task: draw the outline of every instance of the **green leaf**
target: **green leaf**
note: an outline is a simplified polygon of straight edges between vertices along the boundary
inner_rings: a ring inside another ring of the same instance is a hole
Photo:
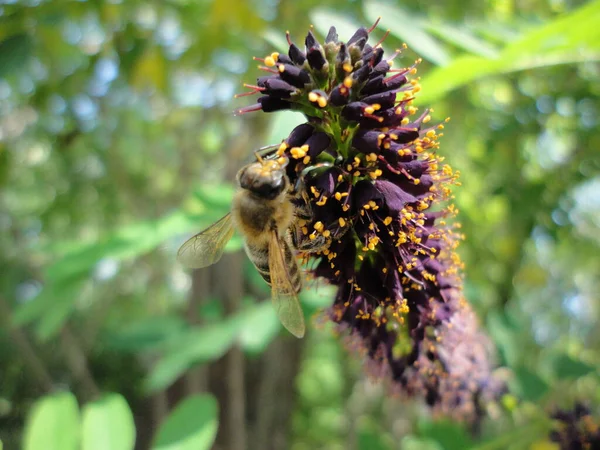
[[[381,16],[380,28],[390,28],[391,34],[404,41],[409,47],[412,50],[427,60],[439,66],[444,66],[449,63],[451,58],[444,48],[421,27],[421,21],[406,10],[396,5],[375,1],[368,1],[364,3],[365,16],[374,23]]]
[[[170,340],[175,336],[180,334],[187,329],[187,323],[181,317],[175,316],[162,316],[158,317],[149,317],[128,324],[124,327],[120,324],[118,329],[109,331],[104,335],[103,343],[109,348],[122,351],[138,352],[154,348]]]
[[[26,420],[24,433],[23,450],[79,450],[80,422],[77,400],[74,395],[68,392],[64,392],[43,397],[34,404]]]
[[[239,338],[242,346],[245,351],[256,354],[263,352],[269,344],[277,335],[281,328],[281,326],[274,309],[270,301],[266,301],[256,304],[240,313],[243,321],[241,331]]]
[[[567,354],[561,353],[563,354],[555,355],[550,359],[550,363],[554,375],[560,379],[569,379],[581,377],[596,371],[595,367],[573,358]]]
[[[83,438],[82,450],[133,450],[135,443],[135,425],[132,413],[126,400],[119,394],[107,394],[101,399],[85,405],[83,409],[82,440]]]
[[[401,443],[401,447],[398,447],[404,450],[445,450],[437,441],[430,439],[420,438],[410,435],[403,437]]]
[[[31,38],[26,34],[17,34],[6,38],[0,42],[0,78],[5,78],[15,72],[21,70],[26,63],[32,51],[32,45]]]
[[[423,26],[431,33],[437,35],[437,37],[473,54],[474,55],[489,58],[495,58],[498,54],[498,50],[485,41],[477,37],[465,29],[446,23],[442,23],[438,21],[426,21]]]
[[[600,60],[600,29],[597,25],[600,21],[600,2],[595,1],[583,6],[571,13],[535,28],[506,46],[495,59],[467,56],[457,58],[449,65],[435,69],[424,76],[421,83],[423,89],[419,94],[419,101],[428,102],[441,98],[449,91],[491,75],[497,75],[561,64],[568,64]]]
[[[473,442],[465,428],[457,423],[446,420],[431,421],[420,421],[418,425],[418,429],[423,436],[435,440],[440,443],[445,450],[460,450],[467,449],[472,447]]]
[[[513,392],[525,400],[534,402],[538,400],[548,391],[549,387],[547,383],[540,377],[538,375],[523,367],[514,369],[515,379],[510,381],[511,388],[511,392]]]
[[[170,341],[167,346],[165,354],[154,367],[145,383],[146,390],[157,391],[168,386],[192,367],[197,364],[217,359],[224,355],[231,346],[240,328],[240,319],[231,319],[217,324],[204,326],[200,328],[194,328]]]
[[[212,447],[218,428],[218,405],[216,399],[208,393],[189,397],[182,401],[160,426],[152,450],[208,450]]]

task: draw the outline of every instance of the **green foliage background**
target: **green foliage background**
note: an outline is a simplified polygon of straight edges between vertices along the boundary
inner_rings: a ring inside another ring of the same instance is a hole
[[[5,449],[48,450],[159,449],[395,449],[549,449],[547,409],[585,398],[599,413],[600,309],[600,99],[600,1],[461,1],[437,2],[214,0],[152,2],[129,0],[82,2],[17,1],[0,3],[0,438]],[[366,380],[359,359],[348,354],[317,313],[332,302],[332,291],[324,286],[302,293],[306,315],[316,317],[305,340],[299,342],[282,332],[258,276],[240,252],[241,239],[234,239],[222,264],[190,275],[175,262],[175,251],[185,238],[222,216],[228,209],[235,170],[252,157],[252,149],[281,141],[302,118],[290,113],[232,116],[232,111],[250,101],[231,97],[260,74],[251,58],[285,48],[285,30],[299,43],[311,23],[321,35],[332,24],[346,40],[358,26],[373,23],[378,16],[384,17],[375,35],[392,30],[384,45],[388,54],[405,42],[410,46],[397,61],[408,66],[419,56],[423,89],[416,106],[434,106],[437,121],[450,116],[440,152],[462,175],[463,186],[454,190],[466,239],[460,250],[466,264],[466,292],[495,343],[511,391],[475,439],[450,420],[433,420],[420,405],[387,398],[385,387]]]

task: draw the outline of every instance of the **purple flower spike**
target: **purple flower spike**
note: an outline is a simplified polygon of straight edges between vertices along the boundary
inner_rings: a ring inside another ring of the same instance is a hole
[[[504,391],[504,385],[493,376],[492,351],[488,338],[478,329],[476,317],[462,294],[462,264],[455,250],[462,237],[450,220],[457,211],[448,201],[452,198],[451,185],[457,185],[458,176],[437,152],[444,124],[430,125],[430,110],[421,111],[413,104],[420,87],[418,81],[409,79],[416,74],[418,61],[406,67],[393,69],[393,60],[399,52],[386,60],[379,42],[372,46],[367,43],[373,28],[361,28],[346,42],[340,41],[334,27],[321,45],[311,30],[305,40],[306,54],[288,39],[289,55],[271,54],[263,59],[268,76],[259,78],[253,93],[260,92],[259,105],[253,105],[241,111],[293,109],[304,113],[308,122],[295,128],[279,148],[278,154],[289,159],[287,173],[294,188],[293,200],[297,207],[297,220],[292,231],[295,246],[300,257],[311,262],[312,274],[336,286],[337,294],[328,315],[351,345],[365,355],[370,373],[389,376],[393,383],[393,391],[405,397],[421,397],[435,412],[451,415],[475,425],[482,419],[486,404],[496,400]]]

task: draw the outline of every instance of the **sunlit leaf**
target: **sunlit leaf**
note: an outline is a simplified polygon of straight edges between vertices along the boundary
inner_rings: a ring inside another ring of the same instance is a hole
[[[240,321],[231,319],[219,323],[192,329],[185,333],[181,334],[166,344],[165,353],[150,373],[145,383],[145,387],[150,391],[160,390],[168,386],[192,367],[197,364],[217,359],[224,355],[230,347],[240,329]]]
[[[216,399],[208,394],[190,396],[182,401],[160,426],[153,445],[152,450],[208,450],[212,447],[218,428],[218,405]]]
[[[281,328],[280,323],[270,301],[266,301],[261,303],[253,305],[240,313],[243,322],[239,339],[244,350],[251,353],[261,353],[277,335]]]
[[[37,401],[31,409],[26,419],[23,444],[23,450],[79,450],[80,421],[77,401],[73,394],[66,392],[46,396]]]
[[[422,28],[420,20],[408,11],[396,5],[375,1],[368,1],[364,3],[365,16],[372,22],[376,22],[377,18],[381,17],[381,21],[379,27],[382,29],[389,28],[392,35],[396,36],[408,45],[410,49],[429,61],[440,66],[444,66],[450,62],[450,57],[444,48]]]
[[[446,23],[441,23],[438,21],[425,21],[424,26],[430,33],[436,35],[439,39],[444,40],[474,55],[489,58],[495,58],[498,54],[498,50],[487,42],[481,39],[465,29]]]
[[[446,66],[429,72],[421,79],[422,90],[419,94],[420,101],[429,102],[440,98],[449,91],[490,75],[503,74],[561,64],[568,64],[600,60],[600,27],[596,26],[600,18],[600,2],[590,2],[573,12],[534,29],[507,45],[495,59],[470,56],[459,57]]]
[[[135,425],[132,413],[126,400],[119,394],[108,394],[99,400],[86,404],[83,409],[82,438],[82,450],[133,450],[135,443]]]

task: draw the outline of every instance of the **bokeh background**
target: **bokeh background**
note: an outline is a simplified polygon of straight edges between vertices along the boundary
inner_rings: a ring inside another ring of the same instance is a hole
[[[323,0],[78,1],[0,1],[0,437],[5,449],[49,450],[110,449],[176,449],[345,449],[368,450],[550,449],[548,411],[584,399],[597,414],[600,397],[600,162],[600,2],[552,0],[394,2]],[[300,44],[311,23],[321,38],[331,24],[347,40],[358,26],[369,26],[382,15],[375,39],[392,30],[383,47],[389,55],[404,42],[410,47],[397,60],[397,66],[411,65],[419,56],[423,89],[416,106],[434,106],[434,121],[451,117],[439,152],[462,176],[454,198],[466,238],[460,250],[465,263],[465,292],[498,349],[499,374],[508,382],[511,393],[492,409],[476,437],[451,419],[432,418],[419,402],[404,403],[386,395],[386,385],[366,379],[360,357],[348,353],[319,311],[332,302],[332,291],[323,285],[302,293],[303,308],[310,321],[308,336],[300,342],[282,330],[270,306],[269,291],[241,251],[241,239],[234,239],[219,265],[190,273],[175,261],[176,248],[187,238],[228,211],[236,169],[251,160],[254,149],[281,141],[302,118],[292,113],[232,115],[232,111],[253,101],[232,96],[261,74],[252,58],[285,49],[285,30]]]

